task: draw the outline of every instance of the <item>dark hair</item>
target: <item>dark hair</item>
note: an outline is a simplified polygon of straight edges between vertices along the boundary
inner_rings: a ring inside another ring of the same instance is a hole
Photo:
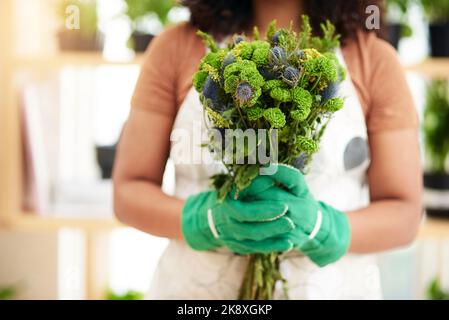
[[[203,31],[211,33],[217,36],[223,36],[248,30],[252,24],[252,1],[248,0],[181,0],[182,4],[190,9],[191,14],[190,23],[194,26]],[[319,25],[327,19],[335,25],[343,43],[348,39],[355,37],[357,30],[365,30],[365,21],[368,15],[364,12],[369,5],[375,5],[382,9],[383,0],[332,0],[334,1],[325,0],[303,1],[305,12],[310,18],[312,26],[315,30],[320,30]]]

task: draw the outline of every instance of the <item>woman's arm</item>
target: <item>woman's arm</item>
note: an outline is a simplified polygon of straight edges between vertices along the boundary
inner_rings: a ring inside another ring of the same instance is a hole
[[[161,185],[164,171],[169,152],[170,141],[169,139],[173,121],[170,116],[141,109],[133,108],[123,133],[119,146],[113,175],[114,185],[114,208],[116,216],[123,223],[145,232],[158,236],[176,239],[182,239],[181,224],[180,220],[183,204],[182,200],[169,196],[162,192]]]
[[[369,138],[372,160],[368,175],[371,199],[371,205],[366,208],[348,213],[351,229],[351,236],[350,251],[356,253],[365,253],[385,250],[410,243],[415,237],[421,220],[422,212],[421,196],[422,186],[422,176],[417,133],[415,129],[404,129],[371,134]]]

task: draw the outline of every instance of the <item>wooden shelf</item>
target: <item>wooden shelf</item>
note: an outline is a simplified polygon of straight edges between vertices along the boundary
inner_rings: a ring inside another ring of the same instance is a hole
[[[417,73],[433,78],[449,78],[449,58],[430,58],[418,64],[404,67],[407,71]]]
[[[64,228],[81,229],[87,231],[106,231],[124,226],[114,218],[73,218],[51,217],[42,216],[31,213],[19,213],[9,220],[3,222],[3,226],[6,230],[23,231],[52,231]]]
[[[419,232],[418,239],[438,239],[442,240],[445,239],[449,239],[449,220],[440,219],[432,218],[426,218],[421,227]]]
[[[65,66],[90,66],[113,65],[123,66],[136,65],[140,65],[143,60],[143,54],[137,54],[132,60],[110,60],[103,57],[101,53],[93,52],[66,52],[55,55],[44,56],[16,57],[13,61],[14,68],[43,69],[59,68]]]

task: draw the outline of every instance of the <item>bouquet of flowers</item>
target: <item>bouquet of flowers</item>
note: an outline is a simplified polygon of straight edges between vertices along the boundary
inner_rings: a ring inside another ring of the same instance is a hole
[[[226,172],[211,176],[212,186],[217,189],[219,199],[224,199],[231,191],[236,198],[245,189],[267,164],[256,151],[262,144],[269,150],[270,161],[294,166],[305,173],[314,153],[318,150],[320,140],[332,115],[343,107],[345,101],[337,95],[339,83],[345,79],[345,72],[334,52],[339,46],[339,36],[335,34],[335,28],[330,22],[322,23],[322,36],[313,35],[308,16],[303,16],[301,32],[296,33],[291,25],[289,29],[277,29],[275,20],[270,25],[263,40],[255,27],[251,41],[244,35],[234,35],[231,41],[224,47],[219,47],[210,35],[200,31],[197,33],[204,39],[209,51],[201,61],[198,71],[193,75],[193,85],[200,94],[200,99],[204,109],[205,120],[211,133],[208,146],[215,155],[226,166]],[[277,281],[285,281],[278,270],[282,254],[276,253],[251,255],[240,293],[240,299],[271,299]],[[239,145],[235,145],[229,141],[244,135],[246,130],[252,130],[256,143]]]

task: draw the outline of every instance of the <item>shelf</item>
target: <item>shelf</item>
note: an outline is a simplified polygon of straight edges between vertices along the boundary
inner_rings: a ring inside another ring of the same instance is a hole
[[[418,238],[423,240],[428,239],[449,239],[449,219],[446,220],[442,219],[430,218],[426,218],[421,227],[419,231]]]
[[[41,216],[31,213],[21,213],[14,216],[11,220],[5,221],[4,228],[8,230],[23,231],[51,231],[65,228],[82,229],[88,231],[93,231],[110,230],[124,226],[114,218],[73,218],[51,217]]]
[[[449,58],[430,58],[418,64],[409,66],[405,66],[406,71],[417,73],[434,78],[449,78]]]
[[[140,65],[143,60],[143,54],[137,54],[133,59],[127,60],[109,60],[104,58],[101,53],[93,52],[91,53],[87,52],[67,52],[59,54],[37,57],[33,56],[29,57],[16,57],[13,62],[15,68],[49,69],[53,68],[57,68],[65,66],[88,66],[111,65],[125,66],[134,65]]]

